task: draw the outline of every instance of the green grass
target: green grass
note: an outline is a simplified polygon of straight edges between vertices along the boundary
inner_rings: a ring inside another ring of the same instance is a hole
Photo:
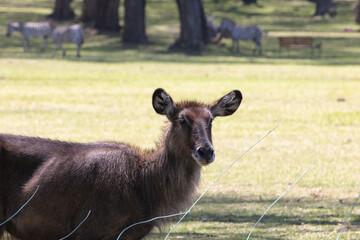
[[[238,156],[275,125],[279,123],[279,127],[239,161],[205,196],[172,235],[171,239],[245,239],[253,225],[269,205],[294,182],[312,161],[316,163],[301,181],[270,210],[255,230],[251,239],[335,239],[354,201],[359,193],[360,160],[360,79],[360,35],[356,33],[343,33],[343,27],[359,28],[354,25],[349,2],[338,1],[339,16],[335,19],[323,18],[309,19],[315,7],[307,1],[259,1],[259,6],[243,7],[240,1],[224,1],[216,5],[211,1],[205,1],[206,12],[219,18],[227,16],[245,24],[257,23],[270,32],[264,39],[264,56],[251,56],[252,42],[241,42],[241,55],[229,51],[230,41],[225,41],[227,47],[221,48],[211,46],[199,56],[192,56],[180,53],[167,53],[166,49],[178,35],[178,18],[175,2],[154,0],[147,3],[147,27],[150,44],[138,46],[123,45],[117,35],[92,35],[92,29],[88,28],[81,59],[76,59],[74,45],[65,45],[69,49],[67,57],[62,58],[59,53],[54,59],[50,50],[40,54],[41,39],[34,39],[31,53],[23,53],[18,34],[9,39],[0,34],[0,132],[44,137],[81,142],[105,140],[125,141],[146,148],[151,148],[161,135],[161,128],[166,120],[152,109],[151,96],[155,88],[162,87],[176,100],[189,99],[211,102],[234,89],[241,89],[244,99],[238,111],[233,116],[216,119],[213,125],[213,139],[216,152],[216,162],[204,169],[199,193],[203,190]],[[52,1],[10,1],[0,0],[0,32],[5,32],[7,19],[38,20],[51,12]],[[311,58],[307,50],[295,50],[278,56],[277,35],[297,35],[310,34],[323,42],[323,58]],[[342,239],[360,239],[360,208],[356,206]],[[164,227],[161,232],[156,231],[145,239],[163,239],[170,228]],[[75,6],[80,6],[81,1],[74,1]]]

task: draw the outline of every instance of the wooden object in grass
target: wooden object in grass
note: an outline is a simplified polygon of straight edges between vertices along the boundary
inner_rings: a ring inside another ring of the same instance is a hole
[[[281,52],[282,48],[286,48],[288,51],[288,55],[289,53],[291,48],[294,49],[298,49],[309,48],[311,49],[311,53],[312,57],[314,54],[314,50],[317,49],[318,55],[320,58],[321,54],[321,42],[315,43],[314,44],[314,39],[311,37],[292,36],[290,37],[279,37],[279,52]]]

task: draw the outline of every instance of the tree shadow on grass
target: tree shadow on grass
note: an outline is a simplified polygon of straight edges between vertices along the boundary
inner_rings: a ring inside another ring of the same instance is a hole
[[[205,196],[196,207],[183,221],[184,226],[178,228],[171,234],[169,239],[185,239],[189,240],[196,239],[246,239],[254,223],[260,218],[261,214],[275,199],[274,197],[262,196],[231,196],[221,195],[215,195]],[[340,202],[335,199],[322,199],[304,198],[300,200],[295,198],[286,198],[279,201],[274,207],[261,221],[252,235],[251,239],[278,240],[289,239],[286,237],[281,237],[291,229],[292,234],[297,231],[303,234],[303,229],[314,234],[325,231],[338,232],[339,227],[344,223],[346,215],[343,210],[347,213],[353,204],[354,199],[347,199]],[[159,231],[155,231],[146,237],[145,240],[159,239],[163,239],[171,227]],[[360,227],[359,216],[353,216],[350,231]],[[232,208],[225,208],[229,204]]]
[[[65,44],[64,47],[67,51],[67,56],[62,58],[59,51],[55,59],[60,59],[65,61],[111,63],[134,62],[175,63],[218,64],[272,64],[274,65],[288,63],[307,65],[332,65],[337,66],[360,64],[360,58],[357,56],[360,49],[354,45],[358,39],[316,39],[323,42],[322,56],[319,58],[316,50],[312,55],[310,49],[293,49],[289,51],[285,49],[279,52],[277,38],[268,38],[263,47],[263,55],[253,55],[253,42],[240,42],[240,53],[234,52],[231,46],[220,48],[210,44],[203,52],[183,52],[179,51],[175,52],[167,50],[171,43],[164,41],[160,41],[150,42],[146,44],[123,44],[118,34],[107,34],[103,35],[99,35],[95,38],[86,39],[81,51],[82,58],[76,58],[76,46],[73,44]],[[49,44],[48,49],[44,52],[39,52],[42,45],[42,39],[32,39],[31,42],[32,47],[31,52],[24,53],[21,45],[21,39],[18,35],[11,38],[0,35],[0,58],[27,59],[54,59],[53,55],[53,43]],[[340,45],[343,40],[346,46]],[[353,50],[347,47],[348,46],[353,46]],[[335,48],[331,46],[340,46]]]
[[[183,221],[186,227],[173,233],[173,239],[245,239],[253,225],[257,222],[263,212],[275,199],[271,198],[259,199],[259,197],[231,197],[222,195],[204,197],[193,210]],[[280,237],[291,229],[292,233],[296,232],[303,233],[304,229],[314,234],[321,233],[325,231],[333,234],[337,233],[344,222],[347,214],[351,208],[354,199],[349,199],[341,202],[334,199],[316,199],[308,198],[300,200],[293,198],[286,198],[278,202],[263,218],[252,235],[252,239],[289,239]],[[350,232],[360,228],[360,217],[355,215],[352,220]],[[163,239],[167,232],[153,232],[147,239]],[[228,231],[222,229],[230,223]],[[227,209],[225,205],[232,205]],[[208,230],[209,234],[203,234]],[[192,229],[201,229],[199,230],[190,230]]]
[[[225,234],[219,234],[213,233],[205,234],[207,233],[186,232],[175,232],[177,233],[172,233],[169,238],[169,240],[174,239],[184,239],[188,240],[197,239],[217,239],[221,240],[225,239],[238,240],[242,239],[240,240],[246,239],[247,235],[248,234],[231,234],[233,233]],[[147,240],[155,240],[164,239],[167,233],[163,232],[164,233],[152,233],[144,239]],[[251,239],[275,240],[282,240],[286,238],[276,237],[257,236],[254,234],[255,237]]]
[[[341,203],[337,201],[328,199],[320,199],[316,200],[312,199],[303,199],[285,198],[276,203],[272,209],[266,214],[262,220],[263,223],[272,223],[272,225],[301,225],[306,224],[322,226],[325,225],[337,225],[343,223],[345,217],[343,213],[350,209],[353,203],[351,200]],[[256,198],[246,198],[238,197],[234,198],[223,196],[211,196],[209,197],[205,197],[198,205],[199,209],[191,213],[185,221],[195,221],[201,219],[205,221],[244,223],[255,223],[261,216],[265,209],[275,201],[275,198],[260,199]],[[230,205],[234,207],[230,212],[224,211],[226,205]],[[344,210],[334,212],[334,207]],[[290,209],[298,209],[295,213]],[[286,209],[281,211],[281,213],[277,212],[280,209]],[[257,206],[257,210],[253,208]],[[317,212],[320,214],[313,214]]]
[[[246,54],[246,50],[241,52],[241,55],[235,53],[223,54],[212,54],[205,53],[205,54],[189,52],[171,52],[164,50],[159,50],[150,52],[137,50],[138,47],[131,46],[121,47],[116,47],[116,49],[105,48],[101,50],[101,54],[95,53],[91,50],[97,48],[86,48],[82,49],[80,58],[76,58],[76,51],[74,47],[66,48],[67,54],[65,57],[61,57],[61,53],[57,52],[57,56],[53,57],[53,49],[49,48],[44,52],[40,52],[41,43],[32,44],[31,52],[24,53],[22,47],[17,47],[16,50],[0,50],[0,58],[23,59],[35,59],[33,60],[43,59],[60,59],[64,61],[111,63],[142,62],[165,63],[183,63],[206,64],[271,64],[275,66],[285,64],[296,64],[316,66],[339,66],[356,65],[360,64],[360,58],[350,57],[345,58],[337,54],[319,58],[314,56],[301,54],[292,53],[288,56],[285,52],[282,56],[276,51],[269,51],[261,56]]]

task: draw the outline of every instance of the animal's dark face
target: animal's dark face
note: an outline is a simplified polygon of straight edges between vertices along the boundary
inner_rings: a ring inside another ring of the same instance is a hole
[[[12,33],[13,29],[11,25],[12,24],[8,24],[8,26],[6,34],[7,37],[10,37]]]
[[[223,18],[221,22],[221,24],[219,28],[220,33],[225,36],[228,37],[230,37],[234,28],[235,28],[236,24],[236,23],[228,19],[224,18]]]
[[[195,161],[201,165],[206,165],[213,162],[215,158],[214,150],[212,145],[212,141],[211,132],[212,122],[214,118],[210,110],[206,107],[185,107],[180,110],[177,114],[176,120],[173,123],[176,130],[177,134],[176,134],[179,139],[179,144],[182,144],[185,151],[187,150],[191,156]]]
[[[7,27],[7,31],[6,36],[9,37],[11,36],[13,31],[19,29],[19,23],[17,22],[12,22],[10,23],[9,23]]]
[[[191,101],[174,104],[170,96],[162,89],[157,89],[153,95],[153,106],[156,112],[163,115],[166,115],[171,122],[171,140],[173,145],[183,154],[190,157],[202,166],[207,165],[213,162],[215,158],[215,154],[212,144],[212,136],[211,134],[212,122],[216,116],[228,116],[235,112],[241,103],[242,98],[241,91],[235,90],[226,95],[211,105],[207,105]]]

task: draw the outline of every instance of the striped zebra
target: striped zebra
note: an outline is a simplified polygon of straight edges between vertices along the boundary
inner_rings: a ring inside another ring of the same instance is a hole
[[[214,18],[213,16],[208,16],[206,18],[207,20],[207,24],[208,34],[210,41],[213,41],[217,36],[219,32],[219,25],[218,25],[213,22]]]
[[[17,31],[21,33],[23,37],[22,40],[22,45],[24,49],[24,51],[29,50],[30,50],[30,38],[33,37],[43,37],[44,39],[44,45],[42,49],[42,51],[46,49],[48,42],[48,38],[51,34],[52,30],[50,23],[46,22],[12,22],[8,24],[6,36],[9,37],[12,35],[13,31]]]
[[[256,45],[253,51],[254,55],[258,49],[260,56],[262,52],[262,47],[261,43],[262,35],[263,31],[256,25],[245,27],[238,25],[234,22],[231,20],[224,18],[223,18],[220,25],[219,29],[219,33],[220,31],[222,37],[227,38],[231,38],[233,42],[233,46],[234,46],[236,45],[236,49],[238,53],[239,51],[239,40],[252,40]]]
[[[74,24],[76,25],[64,26],[59,26],[54,29],[52,33],[52,39],[55,45],[54,53],[54,57],[59,47],[62,51],[62,55],[65,56],[66,52],[62,45],[65,42],[71,42],[77,45],[77,57],[80,57],[80,48],[84,41],[83,40],[83,31],[82,27],[78,24]]]

